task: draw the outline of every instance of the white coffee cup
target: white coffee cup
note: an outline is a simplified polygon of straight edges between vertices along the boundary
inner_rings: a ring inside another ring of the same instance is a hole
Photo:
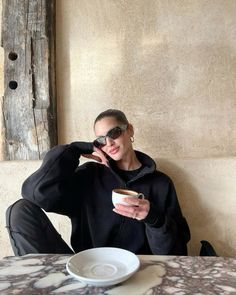
[[[144,199],[144,195],[142,193],[138,193],[138,192],[126,189],[113,189],[112,194],[112,200],[114,207],[116,204],[120,204],[128,206],[133,206],[127,203],[128,202],[123,201],[123,198],[137,198]]]

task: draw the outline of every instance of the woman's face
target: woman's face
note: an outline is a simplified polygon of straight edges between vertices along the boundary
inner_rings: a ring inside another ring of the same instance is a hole
[[[133,150],[132,145],[132,143],[130,139],[133,135],[133,130],[132,125],[129,124],[126,130],[122,131],[121,135],[117,138],[116,139],[112,139],[108,137],[106,137],[106,144],[105,146],[101,148],[101,150],[111,157],[113,160],[118,161],[125,157],[129,152]],[[122,124],[118,123],[114,117],[106,117],[96,122],[94,129],[96,137],[102,136],[106,136],[108,132],[109,131],[115,127],[119,126],[124,124]]]

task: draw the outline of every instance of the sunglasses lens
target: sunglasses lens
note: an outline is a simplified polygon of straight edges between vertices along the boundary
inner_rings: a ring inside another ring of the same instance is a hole
[[[116,139],[121,135],[122,131],[120,127],[116,127],[114,128],[108,132],[107,136],[111,138],[112,139]]]
[[[95,147],[100,148],[106,145],[106,138],[104,137],[100,137],[96,139],[93,143]]]

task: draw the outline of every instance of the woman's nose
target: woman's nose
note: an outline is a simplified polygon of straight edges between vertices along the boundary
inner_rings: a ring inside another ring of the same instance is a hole
[[[114,144],[114,140],[112,138],[108,137],[106,139],[106,145],[109,146],[113,145]]]

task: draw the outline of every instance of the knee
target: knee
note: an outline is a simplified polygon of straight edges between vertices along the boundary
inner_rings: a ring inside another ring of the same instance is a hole
[[[6,218],[7,226],[11,226],[16,225],[24,218],[27,216],[34,215],[34,213],[33,212],[38,209],[39,209],[36,205],[29,201],[25,199],[20,199],[7,208],[6,214]]]

